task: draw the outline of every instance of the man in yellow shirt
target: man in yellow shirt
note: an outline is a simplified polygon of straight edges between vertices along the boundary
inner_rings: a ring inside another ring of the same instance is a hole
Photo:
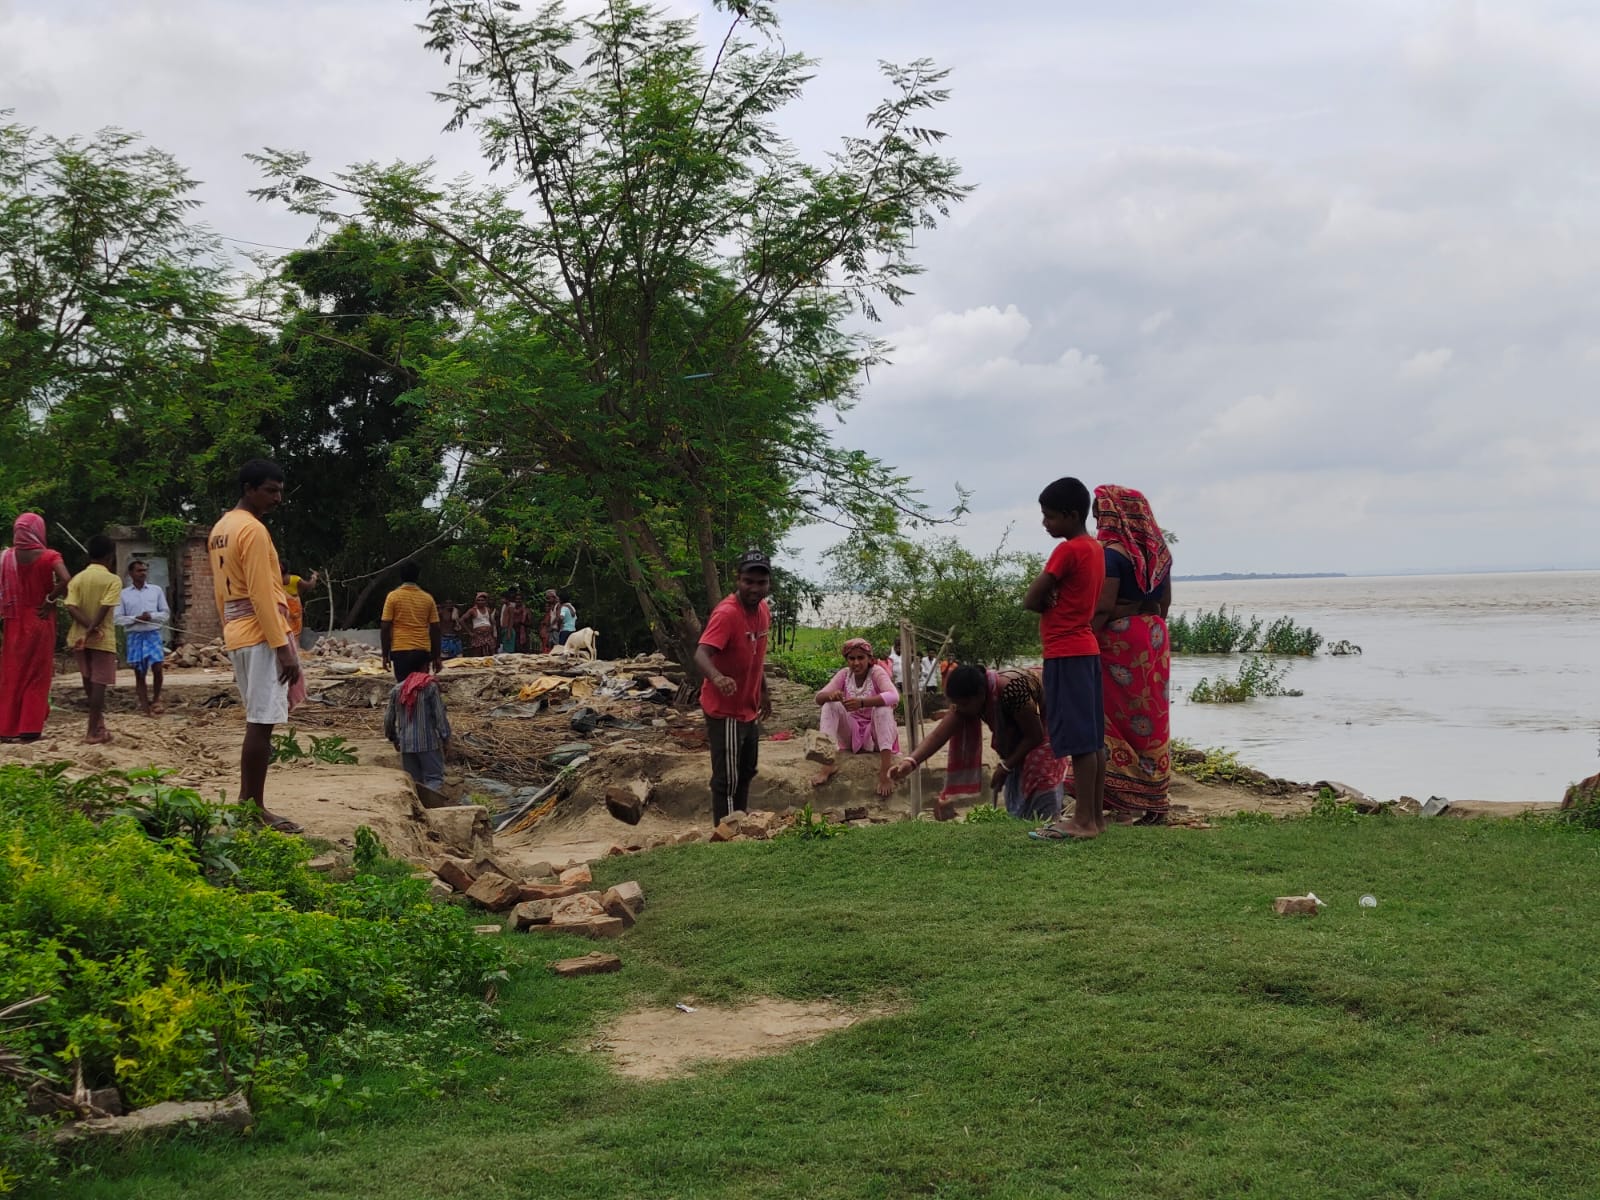
[[[437,674],[442,668],[442,645],[440,615],[433,597],[417,585],[421,569],[415,561],[408,561],[400,566],[401,586],[387,594],[382,612],[380,627],[383,666],[392,667],[398,683],[412,673],[426,671],[431,663],[433,672]]]
[[[242,746],[239,803],[253,802],[261,807],[263,820],[273,828],[286,833],[303,832],[298,825],[267,810],[264,797],[273,726],[289,719],[292,689],[303,693],[299,660],[287,628],[287,599],[281,580],[282,572],[272,537],[261,519],[284,499],[284,473],[278,465],[266,460],[252,460],[239,469],[241,499],[212,529],[208,544],[216,601],[223,626],[224,645],[229,654],[245,710],[246,730]]]
[[[65,601],[72,623],[67,640],[77,660],[89,708],[87,732],[84,741],[88,744],[105,744],[112,740],[104,718],[105,690],[116,682],[116,644],[112,618],[121,601],[121,579],[114,572],[115,546],[110,538],[102,534],[91,537],[86,548],[90,560],[89,565],[70,580]]]

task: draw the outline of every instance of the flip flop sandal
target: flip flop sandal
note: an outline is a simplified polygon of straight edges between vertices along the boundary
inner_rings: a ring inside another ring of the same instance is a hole
[[[1053,823],[1044,826],[1039,829],[1029,831],[1028,838],[1043,841],[1072,842],[1086,841],[1091,839],[1070,834]]]
[[[267,824],[268,829],[288,835],[298,835],[304,833],[304,826],[285,818]]]

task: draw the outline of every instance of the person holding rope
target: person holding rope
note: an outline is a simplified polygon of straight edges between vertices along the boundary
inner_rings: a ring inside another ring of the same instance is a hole
[[[162,587],[148,582],[148,564],[136,559],[128,566],[129,585],[121,591],[115,623],[126,630],[126,659],[134,672],[137,697],[142,712],[148,717],[157,715],[163,711],[160,701],[164,678],[163,626],[170,622],[171,613]],[[153,694],[146,677],[153,678]]]

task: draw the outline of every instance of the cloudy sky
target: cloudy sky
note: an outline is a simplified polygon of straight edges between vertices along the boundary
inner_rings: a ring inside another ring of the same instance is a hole
[[[1169,0],[779,0],[787,44],[822,60],[807,98],[786,115],[787,132],[809,153],[852,131],[880,93],[875,62],[928,56],[953,69],[952,100],[936,121],[978,192],[946,227],[923,238],[917,296],[884,320],[894,365],[877,372],[841,436],[897,463],[946,504],[957,481],[975,493],[960,536],[985,550],[1011,525],[1013,545],[1043,549],[1033,496],[1057,474],[1141,487],[1179,538],[1179,571],[1382,571],[1474,567],[1600,567],[1600,221],[1600,7],[1584,2]],[[143,132],[205,181],[203,218],[234,243],[300,244],[306,228],[244,194],[256,179],[241,155],[263,146],[306,149],[324,169],[356,160],[435,157],[447,173],[477,170],[472,136],[439,134],[444,112],[426,94],[445,74],[413,28],[425,6],[410,0],[0,0],[0,107],[51,133],[87,132],[109,123]],[[828,543],[820,533],[798,540],[804,556]]]

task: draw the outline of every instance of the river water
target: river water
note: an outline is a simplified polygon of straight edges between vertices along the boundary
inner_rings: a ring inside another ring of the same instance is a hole
[[[1190,703],[1187,692],[1200,677],[1237,671],[1236,657],[1173,656],[1172,735],[1200,746],[1225,746],[1269,774],[1306,781],[1336,779],[1379,798],[1441,796],[1455,800],[1558,800],[1567,784],[1600,770],[1600,571],[1176,583],[1173,614],[1221,605],[1270,620],[1285,613],[1333,641],[1344,638],[1363,647],[1361,656],[1296,659],[1285,683],[1305,695],[1226,705]]]

